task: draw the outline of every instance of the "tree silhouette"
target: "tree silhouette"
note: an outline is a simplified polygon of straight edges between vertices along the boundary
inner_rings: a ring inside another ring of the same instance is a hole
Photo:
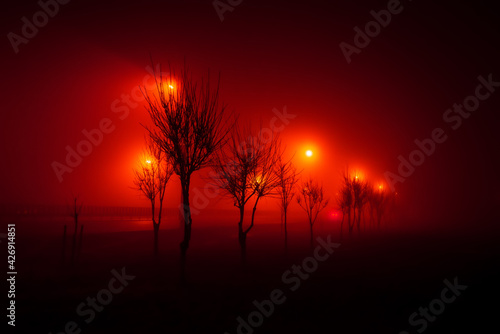
[[[223,150],[219,151],[216,162],[213,167],[215,174],[213,177],[217,186],[224,191],[225,195],[233,200],[233,204],[239,210],[238,233],[242,256],[242,260],[245,261],[246,249],[246,237],[249,231],[253,228],[254,224],[255,212],[260,198],[273,194],[278,184],[278,179],[274,171],[274,165],[280,153],[278,138],[274,137],[264,142],[260,140],[260,136],[253,136],[250,126],[242,131],[238,127],[234,127],[227,144]],[[245,207],[249,200],[255,196],[255,200],[252,212],[251,224],[246,229],[243,226],[245,211]]]
[[[387,207],[389,206],[392,197],[391,194],[387,193],[381,184],[378,188],[372,188],[369,194],[368,201],[371,215],[374,216],[375,223],[377,228],[380,228],[383,215],[386,213]]]
[[[219,105],[219,92],[220,76],[214,89],[210,83],[210,75],[206,80],[202,79],[201,82],[194,81],[185,67],[178,77],[171,72],[165,79],[160,68],[160,78],[155,73],[156,89],[156,94],[149,93],[144,86],[143,92],[147,105],[147,110],[154,126],[145,126],[152,138],[161,148],[173,165],[174,171],[179,177],[182,190],[182,199],[181,208],[184,219],[184,238],[180,245],[182,258],[185,258],[191,237],[192,221],[189,194],[191,178],[192,174],[200,169],[209,165],[214,153],[221,148],[228,132],[227,123],[224,118],[225,107]]]
[[[278,136],[274,136],[266,143],[259,143],[260,158],[253,172],[253,176],[251,176],[252,182],[252,186],[255,191],[255,200],[252,212],[251,223],[247,231],[249,231],[253,226],[256,209],[260,199],[264,197],[277,195],[277,191],[276,191],[280,184],[280,179],[276,173],[275,166],[282,156],[281,145]]]
[[[288,208],[295,195],[295,187],[299,179],[298,178],[299,173],[296,168],[293,164],[291,159],[287,161],[284,161],[282,155],[279,155],[276,164],[275,168],[278,181],[277,191],[279,198],[279,203],[281,211],[281,221],[284,226],[285,242],[285,248],[287,244],[287,216]]]
[[[367,181],[362,181],[357,175],[353,177],[351,183],[352,187],[353,201],[354,216],[353,217],[353,225],[355,221],[358,229],[358,234],[361,229],[360,224],[361,226],[361,216],[363,212],[363,209],[368,200],[369,190],[369,186]],[[355,214],[357,209],[357,215]]]
[[[347,216],[347,225],[350,234],[352,230],[351,221],[351,212],[353,204],[352,185],[350,177],[347,171],[342,175],[342,185],[337,198],[337,202],[340,209],[342,213],[342,217],[340,231],[341,239],[343,234],[343,226],[346,214]]]
[[[143,193],[150,202],[154,236],[154,254],[158,256],[158,235],[161,222],[164,198],[167,184],[170,178],[173,173],[173,169],[167,158],[166,154],[162,151],[158,144],[149,136],[146,140],[146,148],[143,157],[134,171],[134,184],[136,188]],[[157,217],[155,211],[157,201],[158,203],[158,215]]]
[[[361,217],[364,211],[363,210],[366,204],[369,200],[370,191],[368,182],[361,179],[355,172],[353,177],[347,168],[346,170],[342,175],[342,184],[337,199],[337,203],[342,212],[341,231],[341,235],[346,214],[349,234],[351,234],[356,225],[360,233]],[[351,212],[352,214],[352,221],[351,218]]]
[[[319,213],[328,205],[329,199],[324,198],[324,193],[322,185],[314,181],[310,178],[309,180],[302,184],[299,193],[297,197],[297,201],[300,206],[306,211],[308,218],[310,229],[310,236],[311,248],[313,245],[313,226],[317,218]]]

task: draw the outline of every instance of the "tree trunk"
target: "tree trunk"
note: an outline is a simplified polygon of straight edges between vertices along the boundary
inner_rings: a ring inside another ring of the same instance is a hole
[[[75,211],[74,218],[75,226],[75,230],[73,238],[72,246],[71,259],[71,264],[73,265],[75,260],[76,254],[77,239],[78,229],[77,231],[78,223],[78,215]]]
[[[284,228],[285,246],[285,255],[287,255],[288,251],[288,244],[287,227],[287,208],[285,208],[284,211],[283,220],[284,218]]]
[[[365,213],[366,212],[362,211],[363,225],[363,230],[365,234],[366,232],[366,222]]]
[[[287,208],[285,208],[284,211],[284,227],[285,241],[287,238]]]
[[[343,232],[343,226],[345,215],[343,210],[342,213],[342,218],[340,228],[340,240],[342,240]]]
[[[156,221],[155,216],[155,199],[153,198],[154,199],[150,199],[151,203],[151,214],[153,226],[154,236],[154,254],[155,256],[158,255],[158,235],[157,237],[159,225]]]
[[[239,240],[241,251],[241,260],[243,265],[246,264],[246,235],[244,232],[239,236]]]
[[[311,249],[312,249],[314,245],[313,232],[313,225],[314,224],[310,223],[310,243]]]
[[[242,264],[245,264],[246,260],[246,234],[243,230],[244,209],[244,207],[240,207],[240,219],[238,225],[238,237],[241,250],[241,256]]]
[[[76,212],[74,215],[75,229],[74,236],[75,240],[77,235],[78,229],[78,215]]]
[[[191,234],[192,220],[189,199],[189,186],[190,180],[188,179],[187,181],[182,183],[182,189],[183,193],[182,194],[183,203],[182,203],[184,218],[184,238],[180,245],[181,251],[181,255],[183,259],[185,258],[187,251],[189,247],[189,243],[191,238]]]
[[[361,226],[360,221],[361,223],[361,207],[358,207],[357,224],[358,234],[362,233],[361,232]]]
[[[159,252],[159,246],[158,242],[159,238],[159,229],[160,225],[158,224],[154,224],[154,255],[157,256],[158,256]]]
[[[352,232],[353,224],[351,224],[351,209],[349,206],[348,211],[348,226],[349,236]]]
[[[79,257],[81,253],[82,247],[83,237],[83,233],[84,225],[81,225],[80,227],[80,231],[78,244],[77,249],[77,260],[79,260]]]
[[[260,197],[257,197],[252,211],[251,222],[250,226],[246,229],[245,234],[245,235],[253,228],[254,224],[254,219],[257,205],[259,201]]]

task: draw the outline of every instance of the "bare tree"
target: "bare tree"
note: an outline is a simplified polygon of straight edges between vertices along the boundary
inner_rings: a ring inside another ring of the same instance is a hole
[[[172,166],[169,162],[166,155],[161,149],[159,145],[150,136],[146,140],[146,148],[143,157],[139,163],[138,167],[134,171],[134,184],[136,188],[143,193],[146,198],[150,201],[152,219],[154,234],[154,254],[158,256],[158,238],[162,215],[164,198],[167,184],[173,172]],[[158,213],[156,217],[156,205],[158,202]]]
[[[255,191],[255,200],[252,212],[251,223],[247,231],[249,231],[254,225],[254,219],[257,206],[261,198],[271,196],[273,197],[278,195],[277,189],[280,184],[280,180],[275,170],[275,166],[282,156],[281,145],[278,136],[274,136],[265,143],[259,143],[260,158],[253,171],[252,182],[252,186]],[[259,133],[259,138],[261,137]]]
[[[345,219],[346,214],[347,216],[347,225],[350,233],[352,231],[351,222],[351,212],[353,204],[352,187],[351,181],[348,172],[345,172],[342,177],[342,185],[340,190],[338,194],[337,201],[339,207],[342,213],[342,217],[340,229],[340,236],[342,239],[343,231],[343,226]]]
[[[313,245],[313,226],[319,214],[328,204],[329,200],[324,197],[323,187],[318,183],[314,181],[310,178],[309,180],[302,184],[297,199],[298,204],[306,211],[308,218],[310,229],[310,236],[311,248]]]
[[[154,141],[161,147],[173,165],[174,171],[179,177],[182,190],[182,199],[181,208],[184,218],[184,238],[180,245],[182,258],[185,258],[191,237],[192,220],[189,197],[190,184],[192,174],[200,169],[209,165],[213,155],[223,144],[228,130],[224,117],[225,107],[219,105],[219,90],[220,76],[214,89],[210,83],[210,77],[205,81],[195,82],[184,67],[179,76],[175,76],[171,71],[167,78],[163,78],[161,68],[159,79],[155,74],[156,86],[156,94],[150,94],[144,86],[143,93],[147,103],[147,109],[154,126],[146,127]]]
[[[376,188],[372,188],[369,194],[368,201],[371,214],[375,221],[377,228],[380,228],[383,215],[384,215],[389,204],[391,199],[391,195],[386,192],[382,185],[380,185]]]
[[[362,217],[364,208],[369,199],[370,192],[369,191],[369,185],[367,181],[363,181],[355,172],[353,176],[347,168],[342,175],[342,184],[337,199],[337,203],[342,212],[341,231],[342,236],[342,229],[346,214],[347,216],[347,222],[349,234],[351,234],[356,225],[360,233],[361,217]],[[352,219],[350,218],[352,213]]]
[[[243,261],[245,260],[246,242],[246,237],[249,231],[253,228],[254,224],[255,212],[260,198],[273,194],[278,184],[278,180],[273,168],[279,154],[279,143],[275,137],[266,142],[262,142],[259,136],[253,136],[251,128],[241,130],[235,127],[231,133],[230,139],[224,149],[219,152],[217,159],[213,167],[215,174],[214,178],[216,185],[224,191],[225,195],[233,200],[233,204],[239,211],[238,232]],[[255,200],[252,212],[252,217],[250,225],[245,229],[243,226],[245,211],[245,207],[249,200],[255,196]]]
[[[354,216],[353,221],[353,225],[356,220],[357,229],[359,234],[361,228],[361,216],[363,212],[363,209],[368,200],[369,190],[369,186],[367,181],[362,181],[356,174],[351,181],[352,186],[353,202]],[[357,209],[357,215],[355,214]]]
[[[282,155],[279,155],[276,165],[275,169],[279,184],[278,183],[277,191],[279,198],[280,202],[279,203],[281,211],[281,221],[284,226],[285,242],[285,247],[287,243],[287,216],[288,208],[295,195],[295,187],[298,181],[298,177],[299,173],[296,168],[293,164],[291,159],[287,161],[284,161]]]

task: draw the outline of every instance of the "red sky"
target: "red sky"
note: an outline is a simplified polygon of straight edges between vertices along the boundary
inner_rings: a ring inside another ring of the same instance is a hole
[[[338,187],[338,176],[347,165],[359,169],[374,182],[379,182],[386,171],[397,172],[399,155],[408,156],[415,147],[414,140],[427,138],[436,127],[445,128],[449,138],[398,188],[410,219],[442,218],[447,220],[489,218],[500,203],[498,188],[498,96],[494,93],[454,132],[442,120],[444,111],[474,92],[478,76],[491,74],[499,81],[498,21],[490,10],[480,5],[438,5],[430,1],[402,2],[404,8],[348,65],[338,45],[342,42],[353,43],[355,26],[362,26],[371,19],[370,11],[387,8],[386,0],[355,5],[345,0],[336,2],[244,1],[220,21],[211,1],[155,1],[123,2],[74,1],[60,7],[58,13],[26,44],[20,45],[17,55],[6,37],[3,42],[2,81],[2,173],[5,177],[2,188],[1,203],[65,203],[71,192],[80,193],[87,203],[97,205],[140,205],[144,203],[138,193],[132,189],[132,169],[141,149],[144,130],[139,123],[148,121],[142,102],[128,110],[128,115],[113,112],[112,104],[124,94],[133,94],[147,75],[150,54],[155,62],[179,68],[185,60],[195,76],[205,74],[210,67],[212,74],[221,73],[221,100],[246,121],[270,123],[275,108],[296,115],[281,133],[290,153],[296,151],[297,163],[306,175],[313,175],[322,181],[332,198]],[[51,165],[55,161],[64,162],[67,146],[74,148],[84,137],[81,131],[95,129],[104,118],[109,118],[114,128],[73,171],[59,182]],[[30,17],[40,9],[36,2],[20,1],[3,12],[2,27],[4,34],[21,31],[23,16]],[[176,205],[179,187],[177,179],[170,184],[171,206]],[[314,148],[314,159],[305,160],[304,150]],[[193,187],[204,187],[197,175]]]

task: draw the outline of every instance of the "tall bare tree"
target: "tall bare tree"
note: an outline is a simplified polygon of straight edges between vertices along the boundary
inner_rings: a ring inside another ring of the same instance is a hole
[[[194,81],[185,67],[177,77],[171,70],[169,76],[164,78],[160,68],[160,76],[155,75],[156,85],[156,94],[148,92],[144,86],[143,93],[147,103],[147,110],[154,126],[145,126],[152,138],[166,154],[173,165],[175,174],[179,175],[182,191],[182,199],[181,208],[184,218],[184,238],[180,245],[182,258],[185,258],[191,237],[192,223],[189,195],[191,177],[193,173],[209,165],[212,157],[222,146],[229,129],[225,117],[225,107],[219,104],[219,91],[220,75],[214,88],[210,82],[210,75],[206,80]]]
[[[329,199],[325,198],[323,188],[320,184],[316,182],[311,178],[301,185],[301,187],[297,199],[298,204],[302,207],[307,214],[310,228],[310,238],[311,246],[313,246],[313,226],[319,214],[329,203]]]
[[[298,178],[299,173],[296,168],[293,164],[291,159],[287,161],[284,161],[282,155],[279,155],[275,168],[279,184],[278,183],[277,191],[279,198],[279,203],[281,211],[281,221],[284,226],[285,242],[285,247],[287,243],[287,218],[288,208],[295,195],[295,187],[299,179]]]
[[[143,193],[146,198],[150,201],[151,207],[151,211],[154,235],[154,254],[158,256],[158,238],[162,215],[164,199],[167,184],[173,173],[173,168],[166,155],[158,144],[150,137],[146,137],[146,148],[143,157],[134,171],[134,184],[136,188]],[[156,205],[158,202],[158,214],[156,214]]]
[[[243,261],[245,260],[246,248],[246,237],[249,231],[253,228],[254,224],[255,212],[260,198],[273,194],[278,182],[274,169],[274,165],[280,153],[278,139],[275,137],[265,142],[260,139],[260,135],[253,135],[251,128],[249,127],[242,130],[237,127],[234,127],[229,140],[224,149],[219,152],[217,159],[213,167],[215,174],[214,178],[217,185],[224,191],[225,195],[233,200],[233,204],[239,211],[238,232]],[[250,225],[245,229],[243,226],[245,211],[245,207],[249,200],[255,196],[255,200],[252,212],[252,217]]]

